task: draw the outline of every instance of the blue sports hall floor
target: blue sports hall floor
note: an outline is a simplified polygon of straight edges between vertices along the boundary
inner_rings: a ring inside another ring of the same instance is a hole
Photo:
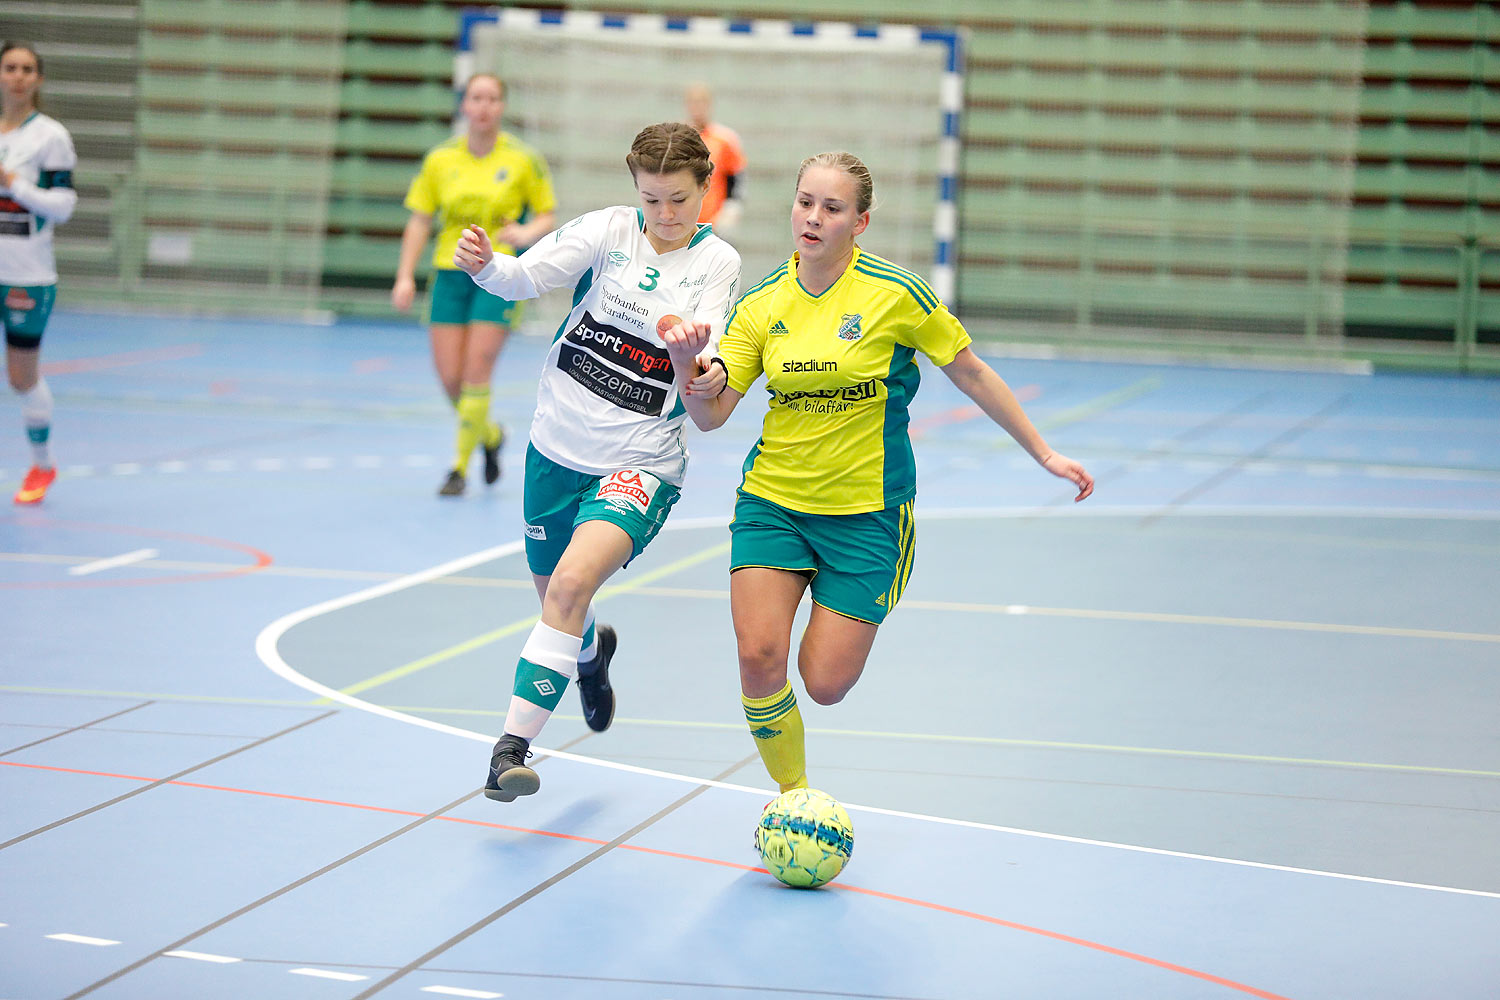
[[[695,464],[669,527],[597,602],[618,631],[618,719],[606,734],[589,733],[570,693],[544,735],[540,794],[503,806],[478,794],[521,644],[538,610],[520,547],[520,461],[546,337],[513,338],[495,376],[496,409],[513,436],[499,485],[437,499],[453,429],[415,324],[315,325],[58,312],[41,355],[58,404],[52,440],[62,473],[43,506],[0,510],[0,1000],[67,998],[790,998],[1229,998],[1494,1000],[1500,984],[1500,383],[1493,379],[990,358],[1058,449],[1086,462],[1099,484],[1081,506],[929,368],[912,414],[920,471],[917,569],[852,695],[829,709],[803,698],[812,782],[849,805],[856,847],[842,878],[818,892],[783,888],[760,869],[750,836],[769,786],[741,714],[728,601],[726,523],[744,454],[759,432],[758,389],[720,432],[690,435]],[[12,492],[30,460],[13,397],[10,432],[0,435],[0,485]]]

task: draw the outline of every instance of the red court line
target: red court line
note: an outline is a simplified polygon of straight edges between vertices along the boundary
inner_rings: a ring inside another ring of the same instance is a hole
[[[96,371],[117,367],[153,362],[179,360],[200,355],[203,350],[202,345],[192,344],[141,350],[108,355],[44,362],[38,367],[42,375],[54,375]]]
[[[984,411],[976,405],[968,404],[913,421],[909,424],[908,432],[911,439],[920,439],[931,431],[941,427],[970,420],[984,415]],[[1014,390],[1014,394],[1019,402],[1027,402],[1037,398],[1043,393],[1038,385],[1030,384]]]
[[[16,518],[20,526],[30,528],[59,528],[169,539],[239,552],[249,555],[255,562],[234,569],[190,574],[99,580],[0,581],[0,589],[61,589],[160,585],[225,579],[256,572],[273,564],[273,556],[252,546],[228,540],[156,529],[58,520],[42,515]]]
[[[1162,970],[1188,976],[1265,1000],[1292,1000],[1287,997],[1198,970],[1086,939],[938,903],[842,883],[830,883],[826,888],[859,894],[974,920],[1119,957]],[[427,813],[273,792],[173,780],[164,784],[363,810],[419,818]],[[607,840],[457,817],[439,816],[437,820],[573,841],[598,846],[608,844]],[[621,843],[620,849],[769,875],[766,869],[719,859]],[[0,760],[0,765],[38,770],[149,782],[157,779],[138,776]]]

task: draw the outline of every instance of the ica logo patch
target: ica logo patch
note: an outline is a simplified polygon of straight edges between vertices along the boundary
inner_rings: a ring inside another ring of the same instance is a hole
[[[595,497],[627,510],[634,510],[643,515],[647,512],[660,482],[656,477],[643,471],[626,469],[615,473],[603,480]]]

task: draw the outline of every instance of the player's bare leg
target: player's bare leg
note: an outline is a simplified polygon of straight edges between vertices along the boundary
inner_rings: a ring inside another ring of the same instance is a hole
[[[801,573],[757,567],[746,567],[731,573],[731,605],[737,642],[744,712],[766,769],[782,790],[806,786],[805,739],[801,715],[787,675],[791,630],[798,606],[809,580]]]
[[[842,615],[820,605],[814,604],[808,625],[803,634],[798,657],[798,668],[809,696],[820,705],[831,705],[840,702],[861,676],[878,630],[878,625]]]
[[[504,733],[494,748],[484,794],[503,803],[539,790],[539,775],[525,764],[531,743],[551,716],[567,684],[578,670],[586,623],[594,593],[630,556],[634,542],[622,528],[607,521],[587,521],[577,527],[558,565],[549,577],[533,576],[542,604],[542,615],[521,653]],[[604,674],[604,688],[609,700],[607,717],[613,716],[613,693]]]
[[[460,427],[458,451],[465,466],[469,452],[476,442],[483,450],[485,484],[494,484],[501,474],[500,453],[504,438],[504,429],[490,418],[491,384],[493,371],[498,357],[509,335],[509,328],[496,323],[475,320],[469,324],[462,362],[460,397],[458,404]]]

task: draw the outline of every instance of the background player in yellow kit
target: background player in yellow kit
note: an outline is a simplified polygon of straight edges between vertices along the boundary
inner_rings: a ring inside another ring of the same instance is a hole
[[[822,705],[838,703],[860,678],[880,623],[898,600],[909,578],[914,558],[915,465],[907,429],[909,404],[920,379],[914,354],[922,352],[1048,471],[1077,485],[1076,501],[1091,494],[1094,481],[1080,464],[1050,449],[1003,380],[971,350],[969,335],[920,277],[858,247],[855,240],[868,227],[874,187],[864,163],[850,153],[823,153],[801,163],[792,213],[794,256],[742,296],[719,344],[729,383],[718,397],[683,396],[687,410],[701,430],[719,427],[754,382],[765,373],[771,395],[761,437],[748,456],[731,526],[731,598],[745,714],[770,776],[785,790],[807,785],[803,725],[788,675],[791,629],[801,597],[810,586],[814,605],[798,651],[798,668],[809,696]],[[678,371],[686,374],[711,333],[702,323],[688,323],[669,330],[663,339]]]
[[[433,258],[434,271],[430,289],[429,317],[432,356],[443,390],[459,415],[454,465],[438,492],[448,497],[464,493],[467,467],[476,444],[483,445],[485,483],[494,483],[500,474],[499,453],[504,431],[490,419],[490,383],[494,365],[512,326],[519,320],[519,304],[483,293],[453,263],[455,247],[466,226],[477,225],[494,235],[497,252],[515,254],[555,228],[555,198],[547,166],[536,151],[500,129],[505,90],[503,82],[492,74],[477,74],[468,80],[460,106],[468,129],[430,150],[404,199],[411,213],[404,231],[391,301],[398,310],[410,309],[415,296],[415,267],[436,219],[440,225]]]

